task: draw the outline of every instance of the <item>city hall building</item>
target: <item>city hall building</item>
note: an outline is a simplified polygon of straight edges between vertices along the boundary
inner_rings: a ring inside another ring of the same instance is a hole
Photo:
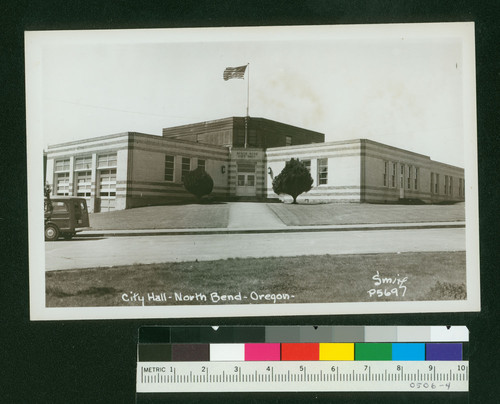
[[[221,200],[269,200],[278,198],[292,200],[289,196],[273,194],[272,180],[285,167],[285,162],[293,158],[301,160],[309,170],[314,181],[310,191],[299,196],[298,202],[342,202],[393,203],[402,201],[431,203],[463,201],[465,196],[464,169],[434,161],[427,156],[365,139],[329,142],[324,141],[324,134],[261,118],[230,117],[223,119],[162,129],[162,136],[129,132],[52,145],[46,151],[46,180],[51,186],[54,195],[72,195],[86,198],[91,212],[102,212],[144,206],[178,203],[194,198],[184,189],[182,178],[188,172],[202,166],[214,181],[212,196]]]

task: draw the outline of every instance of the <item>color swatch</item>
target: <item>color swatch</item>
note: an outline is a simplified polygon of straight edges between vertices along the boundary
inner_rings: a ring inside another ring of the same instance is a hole
[[[464,326],[326,326],[234,326],[212,327],[206,326],[178,327],[144,326],[139,329],[139,342],[144,343],[321,343],[376,342],[468,342],[468,329]]]
[[[466,327],[419,326],[415,327],[351,326],[320,327],[302,326],[278,326],[274,327],[142,327],[139,333],[138,360],[144,362],[153,361],[209,361],[214,362],[237,361],[461,361],[464,357],[464,348],[468,340],[468,331]]]
[[[463,344],[459,343],[281,343],[217,344],[138,344],[138,360],[143,362],[152,361],[281,361],[439,361],[463,361]]]

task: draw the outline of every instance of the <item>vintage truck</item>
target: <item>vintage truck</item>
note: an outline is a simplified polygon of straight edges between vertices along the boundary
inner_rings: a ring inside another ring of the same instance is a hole
[[[89,227],[89,217],[85,198],[65,196],[54,196],[56,197],[45,198],[44,205],[45,233],[45,241],[55,241],[62,237],[68,241],[78,232]]]

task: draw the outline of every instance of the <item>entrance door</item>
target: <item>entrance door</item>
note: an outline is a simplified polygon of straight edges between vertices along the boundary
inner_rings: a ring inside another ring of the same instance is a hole
[[[255,179],[255,174],[245,173],[237,173],[237,177],[236,196],[256,196]]]
[[[237,173],[236,192],[236,196],[240,196],[247,197],[256,196],[256,185],[255,187],[256,179],[255,173],[256,169],[256,164],[254,161],[250,161],[239,161],[237,164]]]

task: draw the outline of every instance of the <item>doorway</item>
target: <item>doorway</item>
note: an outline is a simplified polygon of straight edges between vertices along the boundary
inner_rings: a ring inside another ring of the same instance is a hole
[[[238,168],[236,186],[236,196],[256,196],[256,186],[255,167],[255,163],[246,162],[244,163],[238,163]]]

